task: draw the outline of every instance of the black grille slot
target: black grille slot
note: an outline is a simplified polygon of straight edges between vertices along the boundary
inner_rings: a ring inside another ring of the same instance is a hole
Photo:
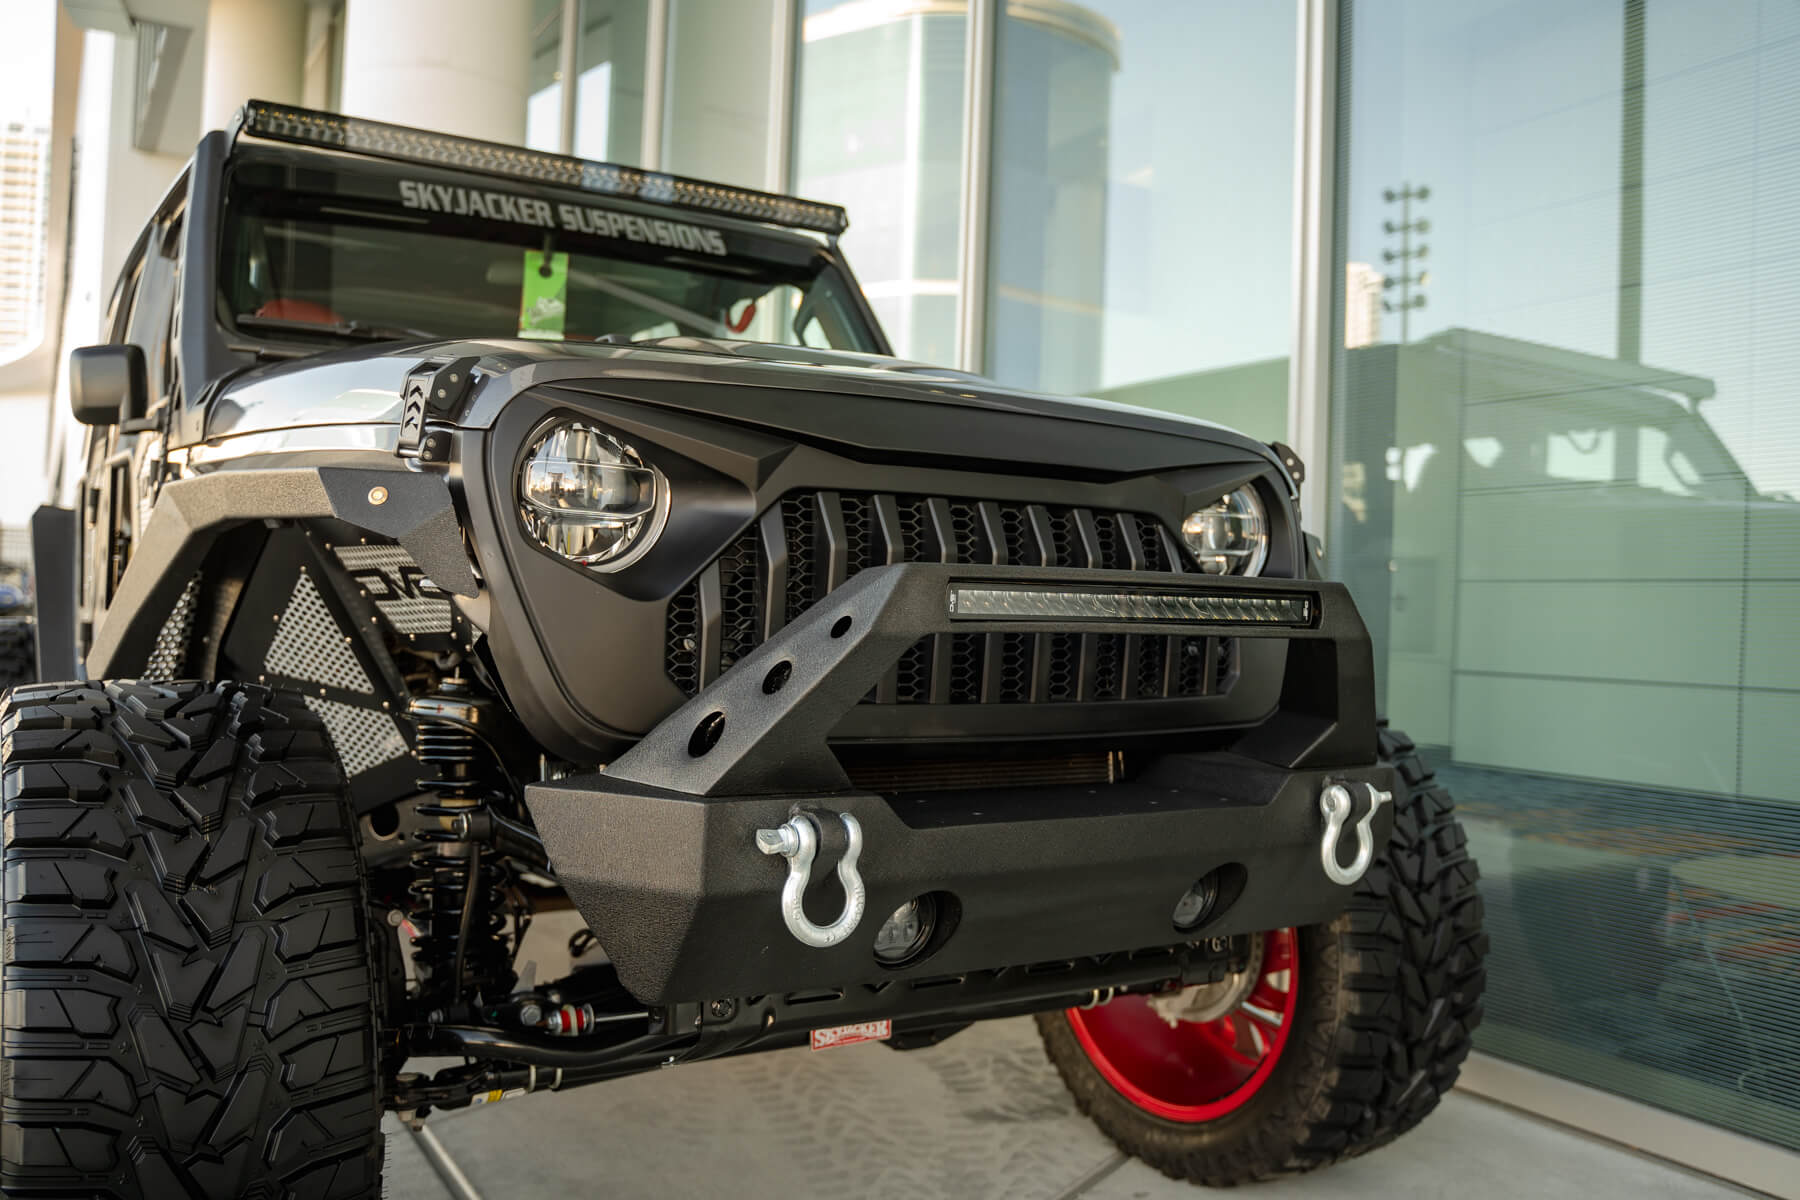
[[[1002,506],[1000,510],[1001,527],[1007,562],[1014,565],[1042,565],[1042,554],[1033,533],[1029,516],[1021,506]]]
[[[711,566],[674,596],[669,604],[665,661],[668,678],[688,696],[753,651],[767,634],[800,616],[831,589],[862,570],[893,562],[945,561],[1172,572],[1183,569],[1159,520],[1127,512],[953,498],[826,491],[788,494],[770,513],[741,532]],[[889,683],[872,690],[864,703],[940,704],[1101,702],[1194,697],[1223,693],[1236,675],[1229,640],[1154,635],[1049,633],[956,633],[923,638],[900,657]]]
[[[847,573],[852,574],[867,567],[882,565],[884,551],[873,506],[868,498],[850,494],[839,496],[846,538]]]
[[[1195,637],[1177,638],[1178,649],[1175,694],[1182,697],[1192,697],[1206,694],[1207,686],[1211,679],[1208,667],[1207,644],[1208,639]]]
[[[1072,511],[1067,509],[1053,509],[1048,510],[1051,544],[1051,560],[1049,566],[1086,566],[1086,557],[1084,553],[1079,553],[1080,543]]]
[[[1079,665],[1080,635],[1068,633],[1048,634],[1049,652],[1049,667],[1048,698],[1053,701],[1075,700]]]
[[[903,497],[898,498],[898,507],[903,544],[902,561],[942,561],[926,500],[921,497]]]
[[[1144,562],[1141,569],[1151,571],[1181,571],[1179,562],[1172,563],[1165,548],[1160,525],[1154,521],[1139,517],[1131,518],[1135,524]]]
[[[929,685],[931,658],[931,642],[928,637],[916,643],[903,654],[897,665],[896,684],[896,698],[899,703],[924,703],[930,700]]]
[[[1170,639],[1165,637],[1142,637],[1139,642],[1136,666],[1136,693],[1139,698],[1159,698],[1166,695],[1165,677]]]
[[[951,639],[950,698],[951,703],[979,703],[986,635],[977,634],[952,634]]]
[[[1099,554],[1098,568],[1111,570],[1129,570],[1134,566],[1120,527],[1120,514],[1104,513],[1096,515],[1095,523],[1096,537]]]
[[[721,669],[727,668],[746,655],[760,642],[760,589],[758,575],[759,541],[752,527],[740,536],[719,560],[722,610],[721,635]]]
[[[811,493],[785,497],[781,503],[789,557],[786,590],[786,619],[790,623],[802,614],[817,598],[819,588],[815,576],[819,563],[815,549],[818,538],[817,497]]]
[[[951,502],[949,506],[958,562],[986,564],[993,562],[992,551],[986,535],[978,508],[974,504],[965,502]]]
[[[1113,700],[1121,698],[1125,634],[1103,634],[1096,637],[1096,660],[1093,691],[1093,700]]]
[[[1232,676],[1236,668],[1236,643],[1234,639],[1222,638],[1217,640],[1216,647],[1217,658],[1213,682],[1215,691],[1221,693],[1228,690]]]
[[[665,660],[668,678],[689,695],[697,694],[699,686],[699,610],[697,585],[691,584],[678,592],[671,602],[667,617],[668,631]]]
[[[1034,637],[1028,634],[1002,634],[1001,639],[1001,675],[999,689],[1000,702],[1017,702],[1030,700],[1032,656]]]

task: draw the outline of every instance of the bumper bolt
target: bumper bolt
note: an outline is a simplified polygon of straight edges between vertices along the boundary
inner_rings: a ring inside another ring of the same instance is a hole
[[[735,1001],[731,999],[718,999],[710,1002],[708,1008],[709,1013],[712,1018],[722,1021],[729,1020],[735,1015],[736,1007]]]

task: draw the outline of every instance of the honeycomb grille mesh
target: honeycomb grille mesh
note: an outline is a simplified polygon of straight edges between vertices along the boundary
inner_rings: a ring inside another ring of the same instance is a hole
[[[790,493],[777,502],[783,543],[767,544],[772,518],[751,524],[703,573],[673,596],[667,613],[666,676],[689,697],[758,646],[768,630],[796,619],[834,587],[860,571],[889,562],[956,562],[1178,572],[1186,569],[1163,525],[1155,518],[1128,512],[912,495],[822,491]],[[933,704],[1080,703],[1199,697],[1221,693],[1234,677],[1228,657],[1206,638],[1050,632],[993,634],[955,633],[926,637],[903,653],[888,679],[871,691],[864,703]],[[703,597],[718,595],[716,648],[710,644],[713,618]]]

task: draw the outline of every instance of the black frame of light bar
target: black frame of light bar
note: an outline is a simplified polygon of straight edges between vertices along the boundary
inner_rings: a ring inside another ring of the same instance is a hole
[[[848,212],[841,206],[670,174],[372,120],[253,99],[244,103],[229,134],[233,139],[240,135],[338,150],[392,160],[462,170],[486,176],[550,186],[821,233],[836,238],[848,230]],[[360,144],[353,137],[358,130],[383,135],[391,142],[416,144],[419,152],[410,154],[391,146]],[[452,160],[450,147],[487,154],[497,165],[481,166]],[[312,127],[319,136],[309,136],[279,127],[283,121]],[[517,164],[515,170],[498,169],[501,163]],[[776,214],[785,208],[796,215],[785,218]],[[810,211],[817,219],[795,219]]]

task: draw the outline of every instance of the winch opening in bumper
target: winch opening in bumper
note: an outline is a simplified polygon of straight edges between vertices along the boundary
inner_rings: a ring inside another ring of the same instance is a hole
[[[753,995],[1090,956],[1331,918],[1350,893],[1322,867],[1322,853],[1354,866],[1359,838],[1379,846],[1388,833],[1391,772],[1377,765],[1369,639],[1342,586],[1315,581],[1241,580],[1135,573],[909,563],[865,571],[744,659],[603,772],[528,786],[526,798],[563,885],[607,950],[624,984],[646,1004]],[[1076,632],[1190,633],[1287,639],[1286,670],[1276,708],[1224,750],[1162,753],[1113,785],[886,796],[854,788],[825,739],[840,718],[920,636],[972,629],[999,633],[1046,624]],[[802,810],[828,844],[813,866],[805,916],[821,927],[840,916],[838,940],[808,944],[780,901],[795,861],[757,846]],[[949,896],[950,923],[919,958],[897,969],[882,965],[872,947],[886,915],[926,892]],[[863,841],[856,868],[865,915],[843,931],[844,893],[827,885],[841,853],[831,833],[846,814]],[[1196,928],[1177,928],[1173,914],[1184,893],[1223,867],[1232,890]],[[1338,783],[1353,797],[1352,809],[1332,819],[1320,798]]]

